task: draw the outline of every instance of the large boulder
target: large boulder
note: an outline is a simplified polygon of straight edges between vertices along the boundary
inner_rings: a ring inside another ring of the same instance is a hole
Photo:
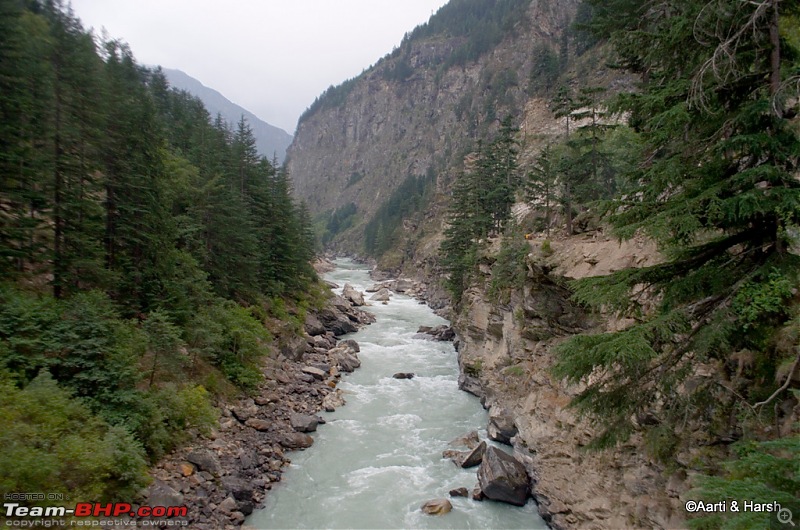
[[[348,372],[353,372],[356,368],[360,367],[361,363],[355,351],[347,341],[342,341],[334,348],[328,351],[332,364],[338,366],[339,371]]]
[[[480,465],[486,450],[487,446],[486,442],[480,442],[480,444],[468,451],[461,451],[453,449],[446,449],[442,454],[443,458],[447,458],[452,460],[456,466],[464,468],[470,468]]]
[[[325,327],[319,318],[313,313],[309,313],[306,317],[305,324],[305,331],[311,336],[324,335],[326,331]]]
[[[523,506],[527,501],[530,490],[530,480],[524,466],[512,456],[494,447],[489,447],[486,451],[478,471],[478,478],[480,489],[486,498],[519,506]]]
[[[307,344],[306,340],[302,336],[294,335],[283,340],[280,346],[280,351],[282,355],[288,359],[295,361],[301,360],[306,352]]]
[[[467,455],[461,463],[461,467],[466,469],[477,466],[481,464],[484,456],[487,449],[487,445],[485,441],[483,441]]]
[[[301,369],[301,373],[309,375],[314,379],[319,380],[324,380],[326,376],[326,372],[317,367],[311,366],[306,366]]]
[[[305,433],[316,431],[319,421],[315,416],[303,414],[294,413],[290,415],[290,422],[294,431]]]
[[[295,432],[293,433],[285,433],[278,437],[279,444],[288,449],[303,449],[311,447],[314,441],[312,437],[304,433]]]
[[[511,445],[511,439],[518,434],[518,430],[515,424],[513,415],[506,409],[498,406],[494,406],[490,409],[489,418],[489,423],[487,429],[489,438],[495,441],[509,445]]]
[[[394,282],[393,283],[392,287],[395,292],[400,293],[405,293],[413,288],[413,282],[408,279],[399,279]]]
[[[342,293],[342,297],[351,302],[353,306],[359,307],[365,305],[364,296],[350,284],[345,284]]]
[[[320,310],[318,314],[320,320],[327,330],[331,331],[336,336],[340,336],[349,333],[357,331],[357,327],[355,323],[342,312],[331,308],[327,307]]]
[[[341,390],[337,389],[332,392],[326,396],[322,400],[322,408],[325,409],[325,412],[332,412],[338,408],[345,405],[344,395]]]
[[[382,288],[369,299],[373,301],[387,302],[391,299],[391,293],[387,288]]]
[[[346,346],[350,348],[355,352],[360,352],[360,347],[359,345],[355,340],[351,339],[348,339],[340,341],[338,345],[342,346]]]
[[[250,482],[236,476],[225,476],[220,481],[224,490],[228,492],[238,501],[251,501],[253,495],[254,489]]]
[[[323,398],[322,405],[323,409],[327,412],[333,412],[335,409],[345,405],[346,403],[342,392],[339,388],[334,391]]]

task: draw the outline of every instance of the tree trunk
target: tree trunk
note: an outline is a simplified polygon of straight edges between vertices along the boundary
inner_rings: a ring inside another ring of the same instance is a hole
[[[63,226],[64,222],[62,208],[64,179],[61,169],[61,160],[62,152],[60,135],[61,131],[61,99],[60,82],[56,79],[55,96],[54,150],[53,178],[54,182],[54,206],[53,210],[54,220],[54,246],[53,269],[53,296],[58,299],[62,297],[63,289]],[[59,73],[58,65],[56,68],[56,77]]]
[[[772,8],[773,14],[769,29],[770,42],[771,46],[770,63],[770,93],[773,98],[776,96],[780,88],[781,80],[780,63],[781,59],[779,21],[779,4],[780,0],[772,0]],[[782,115],[782,108],[774,101],[774,107],[779,116]]]

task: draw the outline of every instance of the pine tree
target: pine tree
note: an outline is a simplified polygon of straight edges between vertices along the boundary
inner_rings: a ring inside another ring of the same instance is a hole
[[[544,207],[544,224],[547,238],[549,238],[552,218],[552,208],[559,199],[558,188],[558,172],[555,161],[553,158],[553,149],[548,145],[542,151],[537,158],[536,162],[528,173],[526,185],[526,199]]]
[[[632,192],[612,203],[612,221],[621,238],[644,232],[659,242],[667,259],[663,264],[576,282],[576,298],[593,307],[604,307],[635,318],[637,323],[622,332],[576,337],[563,346],[555,373],[575,381],[597,375],[575,403],[603,420],[608,428],[600,443],[612,443],[632,430],[631,417],[659,404],[665,422],[681,417],[712,389],[702,387],[687,398],[677,395],[680,384],[696,363],[711,360],[728,361],[735,352],[745,349],[762,353],[773,368],[787,352],[781,352],[768,338],[788,319],[787,305],[798,282],[799,258],[788,250],[792,233],[800,223],[800,184],[794,176],[800,166],[800,140],[788,117],[796,111],[785,107],[796,87],[790,81],[798,51],[775,41],[777,1],[738,3],[735,10],[724,3],[670,1],[648,8],[646,2],[629,0],[591,1],[598,14],[591,25],[599,36],[611,37],[622,64],[643,76],[640,92],[625,95],[617,102],[644,140],[640,169],[627,177]],[[645,292],[660,301],[656,312],[645,314],[636,299]],[[797,12],[798,2],[780,2],[785,13]],[[742,397],[755,401],[755,394]]]

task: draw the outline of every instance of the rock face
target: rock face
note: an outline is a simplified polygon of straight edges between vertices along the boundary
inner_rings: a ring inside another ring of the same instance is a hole
[[[530,490],[530,480],[524,466],[513,457],[494,447],[489,447],[484,455],[483,460],[478,471],[478,477],[480,488],[486,498],[521,506],[527,502]]]
[[[449,513],[452,509],[452,505],[450,501],[446,499],[434,499],[427,502],[421,506],[421,510],[426,514],[431,515],[443,515]]]
[[[611,529],[632,527],[665,528],[684,527],[686,514],[679,497],[688,489],[687,471],[671,474],[667,467],[648,456],[640,434],[635,434],[629,442],[600,453],[582,449],[598,433],[590,423],[581,419],[568,406],[578,389],[554,378],[550,370],[555,360],[554,347],[567,336],[584,332],[594,327],[625,325],[611,321],[601,323],[570,301],[571,293],[560,286],[560,277],[584,277],[589,267],[581,257],[587,253],[598,258],[594,266],[601,273],[627,266],[631,256],[638,255],[637,264],[645,266],[653,263],[648,242],[633,240],[622,244],[600,234],[587,234],[553,242],[554,256],[542,265],[534,256],[542,242],[532,242],[526,282],[512,293],[508,305],[498,307],[476,290],[465,292],[462,312],[452,325],[456,329],[462,388],[480,396],[494,417],[488,430],[496,437],[511,437],[510,418],[518,431],[514,437],[515,455],[535,480],[532,492],[541,513],[555,528],[587,527]],[[508,367],[515,367],[517,372],[509,372]],[[488,283],[491,277],[487,276],[481,280]]]
[[[544,1],[534,0],[515,20],[514,30],[491,51],[470,62],[441,69],[464,46],[463,37],[439,34],[409,43],[336,91],[301,118],[292,144],[288,151],[288,169],[293,178],[297,195],[317,214],[355,203],[359,219],[368,220],[409,175],[423,175],[444,165],[458,165],[460,153],[485,131],[474,131],[474,124],[497,121],[487,116],[488,108],[498,117],[516,112],[526,104],[529,73],[536,67],[536,55],[530,51],[543,46],[558,51],[561,31],[570,24],[579,0]],[[363,242],[363,221],[345,241],[337,241],[337,249],[359,251]],[[399,78],[392,74],[402,70],[409,73]],[[558,122],[551,116],[555,129],[560,130]],[[509,75],[520,81],[508,83]],[[502,97],[495,90],[502,84]]]

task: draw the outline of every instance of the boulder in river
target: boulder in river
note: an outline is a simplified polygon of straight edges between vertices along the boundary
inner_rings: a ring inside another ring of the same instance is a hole
[[[485,441],[483,441],[468,454],[460,464],[462,468],[469,468],[477,466],[481,464],[487,448],[487,445]]]
[[[390,300],[391,294],[389,290],[385,288],[382,288],[369,299],[373,301],[387,302]]]
[[[345,400],[342,391],[339,389],[334,390],[336,391],[330,393],[323,399],[322,404],[323,409],[327,412],[333,412],[337,408],[345,405]]]
[[[354,340],[352,339],[346,339],[346,340],[339,341],[338,346],[346,346],[353,350],[355,352],[360,352],[360,347],[358,343]]]
[[[356,368],[360,367],[361,363],[356,354],[356,350],[349,344],[350,341],[341,341],[337,346],[329,351],[328,354],[331,360],[331,363],[338,367],[339,370],[343,372],[353,372]]]
[[[343,288],[342,297],[349,301],[355,306],[357,307],[366,305],[365,303],[363,295],[351,285],[348,282]]]
[[[425,514],[432,515],[443,515],[450,512],[452,509],[452,505],[450,501],[446,499],[434,499],[429,501],[422,505],[421,509]]]
[[[478,446],[480,442],[478,432],[476,431],[472,431],[459,437],[449,442],[449,447],[468,447],[469,449],[473,449]]]
[[[479,486],[486,498],[519,506],[523,506],[527,501],[530,490],[530,479],[524,466],[512,456],[494,447],[489,447],[484,454],[483,460],[478,471]]]
[[[392,377],[395,379],[412,379],[415,377],[415,373],[398,372],[400,373],[395,373]]]

